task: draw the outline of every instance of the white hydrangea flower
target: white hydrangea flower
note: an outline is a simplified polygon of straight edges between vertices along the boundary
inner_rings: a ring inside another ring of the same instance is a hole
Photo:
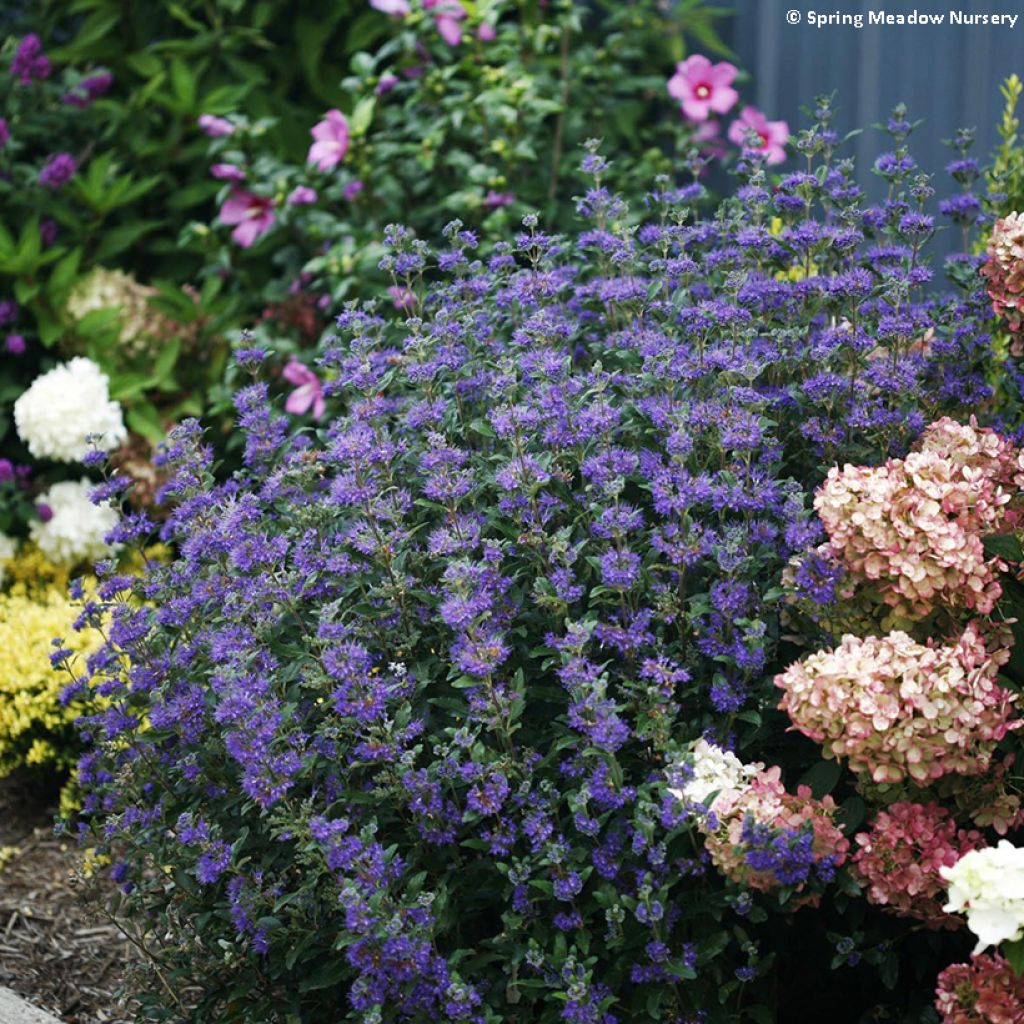
[[[763,766],[758,764],[745,764],[733,753],[701,738],[692,749],[692,775],[682,789],[669,789],[670,793],[679,799],[691,803],[705,803],[713,793],[731,792],[740,793],[748,788],[751,780]]]
[[[33,456],[65,462],[81,461],[90,448],[85,437],[92,435],[101,436],[101,447],[109,451],[121,444],[127,437],[120,404],[110,399],[108,378],[91,359],[77,357],[38,377],[14,404],[14,418],[18,434]]]
[[[2,584],[5,576],[5,563],[14,557],[16,553],[18,545],[17,541],[13,538],[1,532],[0,533],[0,584]]]
[[[969,851],[952,866],[940,868],[940,874],[949,884],[949,901],[943,909],[948,912],[966,912],[969,929],[979,937],[974,951],[975,956],[989,946],[996,946],[1003,941],[1016,941],[1024,936],[1024,850],[1002,839],[997,846]]]
[[[73,564],[100,559],[112,553],[115,548],[105,542],[104,538],[116,525],[119,519],[118,511],[108,504],[93,505],[88,496],[95,485],[84,478],[80,481],[66,481],[55,484],[39,498],[39,504],[47,506],[52,514],[47,521],[37,520],[30,525],[30,536],[47,558],[58,564]]]

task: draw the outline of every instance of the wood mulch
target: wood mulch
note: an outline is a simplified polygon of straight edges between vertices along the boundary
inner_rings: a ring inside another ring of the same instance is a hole
[[[86,881],[78,875],[79,854],[72,838],[54,836],[53,827],[57,793],[13,777],[0,780],[0,983],[67,1024],[130,1024],[134,1016],[118,1001],[118,992],[132,958],[132,948],[113,924],[103,918],[98,909],[113,887],[103,874]]]

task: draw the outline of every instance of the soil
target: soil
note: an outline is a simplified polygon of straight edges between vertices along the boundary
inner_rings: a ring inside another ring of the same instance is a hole
[[[131,1024],[134,1016],[119,1002],[118,993],[133,951],[116,927],[103,917],[99,908],[112,891],[112,884],[101,875],[88,881],[79,874],[80,854],[72,838],[54,836],[53,824],[58,794],[23,778],[0,778],[0,983],[67,1024]]]

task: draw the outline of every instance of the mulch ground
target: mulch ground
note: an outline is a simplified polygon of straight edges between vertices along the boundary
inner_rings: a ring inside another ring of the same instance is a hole
[[[0,779],[0,983],[68,1024],[131,1024],[132,1014],[118,1001],[117,992],[133,955],[131,947],[114,925],[104,920],[97,907],[110,892],[110,883],[101,877],[86,882],[77,877],[78,851],[72,839],[53,836],[56,794],[15,778]]]

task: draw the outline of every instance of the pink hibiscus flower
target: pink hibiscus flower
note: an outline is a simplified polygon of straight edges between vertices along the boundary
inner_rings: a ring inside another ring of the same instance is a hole
[[[222,206],[219,215],[222,223],[228,225],[236,225],[231,237],[238,244],[244,248],[250,248],[256,240],[270,229],[276,219],[270,199],[255,194],[239,187],[235,187]]]
[[[294,415],[302,415],[311,410],[314,418],[319,419],[324,415],[325,407],[321,383],[315,372],[293,358],[283,369],[283,377],[290,383],[296,386],[287,399],[285,405],[286,411]]]
[[[330,109],[322,120],[311,129],[311,134],[315,141],[310,148],[307,157],[307,162],[314,163],[318,170],[323,172],[330,171],[344,159],[349,147],[349,127],[346,117],[337,109]]]
[[[457,0],[423,0],[423,10],[428,11],[433,11],[436,26],[444,42],[452,47],[460,45],[462,38],[462,32],[459,22],[467,17],[466,11]]]
[[[705,56],[696,54],[677,64],[675,74],[668,80],[668,94],[680,102],[684,114],[689,120],[697,122],[706,121],[712,113],[723,114],[732,108],[740,97],[732,85],[738,69],[727,61],[714,64]]]
[[[737,120],[733,121],[728,130],[728,139],[743,149],[745,153],[761,153],[768,164],[778,164],[786,159],[785,145],[789,137],[789,130],[787,121],[768,121],[764,113],[751,105],[743,108]]]

